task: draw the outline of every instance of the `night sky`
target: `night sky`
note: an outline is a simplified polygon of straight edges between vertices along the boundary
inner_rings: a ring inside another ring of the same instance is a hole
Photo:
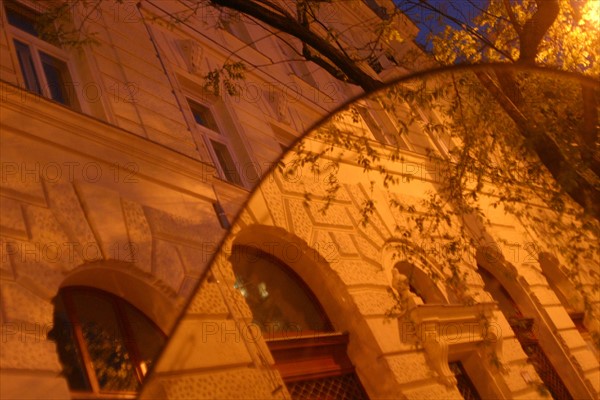
[[[456,24],[446,19],[438,20],[439,14],[432,10],[428,10],[418,4],[420,0],[394,0],[397,6],[420,28],[420,32],[416,39],[419,44],[428,49],[432,46],[427,44],[427,37],[430,32],[438,33],[448,24],[458,28]],[[461,21],[470,21],[479,14],[481,9],[486,7],[488,0],[429,0],[427,3]]]

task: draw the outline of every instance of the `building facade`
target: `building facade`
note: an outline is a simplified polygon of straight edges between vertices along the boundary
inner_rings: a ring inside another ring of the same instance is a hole
[[[188,1],[165,1],[73,3],[63,29],[90,34],[95,42],[61,47],[48,42],[36,21],[47,5],[43,2],[10,0],[1,2],[1,186],[1,394],[5,399],[58,398],[373,398],[539,398],[547,387],[555,398],[597,398],[600,391],[598,356],[588,337],[598,329],[576,292],[593,287],[599,264],[588,267],[593,273],[582,290],[569,282],[569,267],[557,254],[543,253],[532,257],[489,256],[489,243],[527,243],[537,240],[519,221],[491,208],[488,216],[495,224],[484,232],[490,239],[461,267],[474,301],[467,304],[439,279],[447,274],[432,255],[419,255],[418,238],[402,242],[396,233],[406,217],[393,208],[377,208],[365,224],[360,211],[369,198],[382,205],[392,200],[414,207],[437,182],[427,174],[427,149],[441,147],[440,139],[411,126],[402,145],[402,161],[390,161],[389,169],[399,177],[417,173],[423,176],[395,189],[385,190],[382,180],[365,175],[350,151],[323,160],[337,166],[340,189],[325,213],[320,210],[328,197],[328,169],[315,173],[308,164],[293,170],[293,154],[283,161],[283,169],[271,168],[285,149],[323,117],[360,92],[356,88],[333,80],[314,64],[293,60],[299,44],[282,39],[243,17],[206,5],[196,8]],[[379,20],[387,15],[375,1],[350,1],[324,5],[320,13],[358,44],[361,33],[348,28]],[[374,99],[358,101],[359,117],[353,119],[342,112],[336,121],[348,131],[367,136],[384,151],[393,122],[369,106]],[[249,69],[235,92],[206,90],[204,75],[231,60],[232,54]],[[411,40],[418,30],[407,19],[397,18],[397,29],[404,37],[388,44],[403,53],[420,51]],[[373,75],[387,81],[410,72],[383,55],[370,64]],[[317,153],[324,145],[317,130],[303,144]]]

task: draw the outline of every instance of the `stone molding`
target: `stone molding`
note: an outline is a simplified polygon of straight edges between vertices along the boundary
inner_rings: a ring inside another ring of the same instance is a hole
[[[473,305],[452,305],[442,304],[438,305],[420,304],[409,299],[408,319],[414,324],[414,340],[422,345],[426,353],[432,368],[437,372],[439,381],[449,387],[456,385],[456,379],[449,367],[449,355],[455,346],[466,344],[474,349],[481,344],[490,345],[489,355],[497,360],[502,360],[502,335],[489,335],[486,329],[486,322],[493,319],[493,312],[496,307],[496,303],[480,303]]]

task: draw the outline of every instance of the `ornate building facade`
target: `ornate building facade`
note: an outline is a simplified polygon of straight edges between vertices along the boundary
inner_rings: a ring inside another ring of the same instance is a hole
[[[388,168],[399,177],[418,176],[400,187],[384,190],[382,179],[365,176],[352,153],[340,151],[335,158],[340,188],[325,213],[320,210],[328,198],[326,166],[318,174],[307,165],[291,171],[292,154],[283,160],[283,169],[271,168],[285,149],[323,117],[359,93],[355,88],[333,80],[313,64],[294,60],[295,42],[282,40],[244,18],[206,5],[195,10],[189,1],[100,2],[94,9],[74,2],[69,23],[92,36],[95,43],[63,48],[46,41],[35,21],[44,10],[44,2],[10,0],[1,2],[0,72],[1,202],[1,313],[0,394],[7,399],[55,398],[242,399],[293,398],[357,399],[544,398],[544,390],[557,398],[599,398],[600,378],[597,349],[589,345],[590,334],[600,329],[584,307],[579,292],[594,284],[599,266],[594,263],[586,288],[575,288],[560,254],[517,255],[507,248],[490,256],[491,243],[529,243],[537,239],[518,220],[489,207],[492,228],[468,227],[491,239],[460,266],[474,301],[465,304],[438,278],[448,274],[431,255],[421,255],[417,238],[405,242],[396,235],[406,216],[394,208],[378,208],[364,224],[361,212],[368,199],[384,205],[392,200],[415,208],[426,193],[436,188],[435,170],[428,165],[427,149],[442,147],[440,139],[414,127],[409,130],[402,145],[402,161],[390,161]],[[395,127],[382,111],[368,108],[369,98],[355,103],[362,112],[354,119],[342,114],[336,121],[358,136],[367,135],[383,152],[389,143],[382,132]],[[321,15],[342,29],[387,15],[375,1],[346,1],[323,6]],[[232,53],[249,68],[236,93],[207,91],[203,75],[229,61]],[[403,53],[421,51],[412,41],[418,29],[405,18],[394,21],[403,37],[388,44]],[[410,72],[383,55],[369,64],[373,74],[386,81]],[[318,129],[302,144],[316,152],[328,145],[318,139]],[[350,28],[348,37],[360,44],[361,36]]]

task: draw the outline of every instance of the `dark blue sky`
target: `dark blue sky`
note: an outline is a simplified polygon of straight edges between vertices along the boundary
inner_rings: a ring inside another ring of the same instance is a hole
[[[417,42],[427,48],[431,48],[427,44],[426,37],[432,31],[435,33],[440,32],[447,24],[458,27],[454,22],[444,18],[437,20],[442,16],[434,10],[429,10],[419,4],[419,0],[394,0],[397,6],[420,28],[420,32],[417,38]],[[488,0],[430,0],[426,2],[437,10],[449,15],[461,21],[470,21],[482,11],[480,9],[487,7]]]

